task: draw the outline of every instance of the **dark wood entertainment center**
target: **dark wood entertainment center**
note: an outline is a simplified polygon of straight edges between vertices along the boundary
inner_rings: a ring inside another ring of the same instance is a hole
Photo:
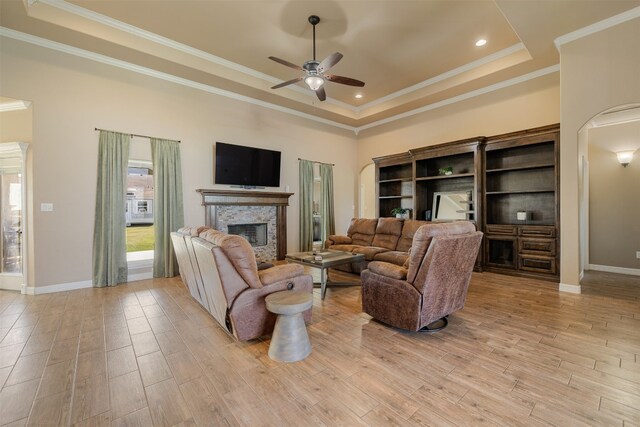
[[[485,233],[483,246],[480,253],[478,267],[484,270],[557,281],[559,276],[559,123],[538,128],[488,137],[479,137],[413,149],[403,153],[374,158],[376,169],[376,211],[380,217],[391,216],[392,208],[401,207],[411,209],[411,218],[424,220],[433,203],[434,193],[463,191],[469,194],[468,208],[464,212],[466,219],[474,222],[479,230]],[[444,168],[452,168],[451,173],[446,175],[439,172]]]

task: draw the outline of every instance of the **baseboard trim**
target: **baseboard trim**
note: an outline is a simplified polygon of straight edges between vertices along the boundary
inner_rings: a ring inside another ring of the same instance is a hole
[[[612,266],[599,265],[593,264],[589,264],[587,269],[592,270],[606,272],[613,273],[629,275],[640,276],[640,269],[628,268]]]
[[[564,292],[579,294],[581,293],[581,287],[580,285],[576,285],[561,283],[559,283],[559,291]]]
[[[25,284],[19,284],[15,285],[11,284],[6,284],[0,289],[4,290],[13,291],[21,291],[21,290],[24,285]]]
[[[21,294],[28,295],[36,295],[61,292],[70,291],[81,289],[90,288],[94,286],[92,280],[65,283],[43,286],[39,286],[35,287],[22,285],[16,290],[20,290]],[[153,275],[152,271],[148,271],[128,275],[128,282],[152,279]]]
[[[30,287],[22,285],[21,290],[21,294],[34,295],[53,293],[69,291],[88,288],[91,288],[93,285],[91,280],[86,280],[84,281],[73,282],[51,285],[46,286]]]
[[[143,273],[134,274],[130,274],[129,273],[127,282],[130,282],[142,280],[146,280],[153,279],[153,273],[151,272],[145,272]]]

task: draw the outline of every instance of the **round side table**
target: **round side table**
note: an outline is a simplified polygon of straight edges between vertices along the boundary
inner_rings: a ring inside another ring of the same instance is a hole
[[[311,293],[298,291],[281,291],[268,295],[265,299],[267,309],[271,312],[278,315],[272,336],[268,353],[271,358],[278,361],[287,362],[296,362],[304,359],[311,353],[311,346],[306,329],[302,313],[311,307],[313,303],[313,297]]]

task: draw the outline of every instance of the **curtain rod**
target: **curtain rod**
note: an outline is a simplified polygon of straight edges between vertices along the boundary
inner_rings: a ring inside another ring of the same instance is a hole
[[[320,164],[322,164],[334,166],[336,165],[333,163],[326,163],[317,161],[313,161],[300,158],[297,159],[300,161],[304,160],[305,161],[309,161],[313,163]]]
[[[159,139],[154,137],[144,135],[136,134],[131,133],[130,136],[135,137],[139,137],[151,139]],[[95,128],[95,131],[103,131],[114,132],[116,131],[107,130],[105,129]],[[180,139],[176,141],[179,143],[181,143]]]

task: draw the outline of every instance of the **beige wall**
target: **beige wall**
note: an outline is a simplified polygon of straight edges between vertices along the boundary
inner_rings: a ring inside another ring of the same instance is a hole
[[[590,264],[618,267],[640,269],[640,259],[636,259],[635,253],[640,250],[640,223],[637,219],[640,208],[640,158],[636,158],[627,168],[621,166],[615,153],[594,144],[589,144],[589,230]]]
[[[0,112],[0,142],[31,142],[32,138],[32,107],[27,108],[29,109],[12,111]]]
[[[406,151],[411,148],[421,147],[478,136],[488,136],[551,124],[559,122],[559,73],[553,73],[548,75],[434,110],[419,114],[406,119],[363,131],[358,136],[358,166],[363,167],[374,157]]]
[[[181,140],[185,218],[186,224],[203,224],[204,211],[196,188],[212,188],[213,144],[217,141],[261,147],[282,151],[281,189],[288,185],[291,192],[298,193],[298,158],[334,163],[336,229],[345,231],[354,211],[353,193],[359,170],[356,166],[357,148],[353,134],[292,116],[82,59],[8,39],[2,39],[0,93],[5,96],[33,101],[33,198],[35,207],[44,202],[54,203],[54,212],[34,212],[35,238],[35,286],[90,280],[91,276],[91,259],[98,137],[94,127]],[[294,194],[288,212],[288,250],[296,250],[298,239],[298,198]]]
[[[580,251],[579,224],[579,155],[578,132],[588,120],[603,111],[616,106],[640,101],[640,29],[640,19],[635,19],[561,46],[561,142],[560,146],[561,200],[561,282],[568,285],[579,285],[580,267],[579,257]]]

